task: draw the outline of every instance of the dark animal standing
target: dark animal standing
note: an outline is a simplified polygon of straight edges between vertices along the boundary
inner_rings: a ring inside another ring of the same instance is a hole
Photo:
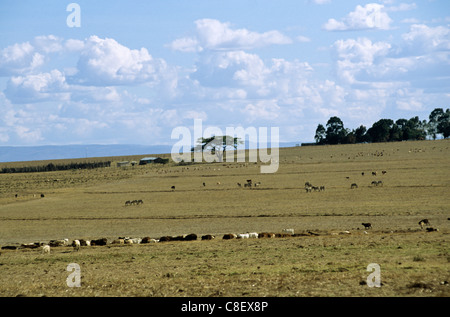
[[[362,223],[362,224],[365,228],[366,229],[371,229],[372,227],[371,223]]]
[[[419,222],[418,224],[421,226],[422,230],[424,226],[425,225],[430,226],[430,223],[428,219],[424,219],[420,221]]]

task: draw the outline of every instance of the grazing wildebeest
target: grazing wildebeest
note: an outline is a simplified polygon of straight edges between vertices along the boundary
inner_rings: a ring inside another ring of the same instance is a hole
[[[362,223],[362,224],[365,228],[366,229],[371,229],[372,227],[371,223]]]
[[[356,188],[358,188],[358,185],[356,183],[352,183],[351,185],[351,189]]]
[[[424,225],[430,226],[430,223],[428,219],[422,219],[421,222],[420,220],[418,224],[421,226],[422,230]]]

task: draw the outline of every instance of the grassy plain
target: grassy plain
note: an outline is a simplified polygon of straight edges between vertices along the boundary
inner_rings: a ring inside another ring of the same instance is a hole
[[[116,161],[137,160],[141,157],[96,158],[95,160],[113,160],[111,167],[87,170],[17,174],[0,174],[0,246],[58,239],[94,239],[106,237],[110,241],[120,236],[157,238],[191,233],[217,235],[213,241],[186,241],[127,246],[116,245],[84,247],[78,252],[66,247],[52,248],[51,254],[44,255],[38,249],[0,250],[0,296],[272,296],[276,297],[307,296],[450,296],[450,266],[449,240],[450,224],[450,140],[286,148],[280,149],[279,168],[275,174],[260,174],[261,163],[207,163],[179,166],[174,164],[138,166],[123,168],[116,167]],[[267,239],[223,240],[222,235],[228,233],[261,232],[281,232],[283,228],[292,228],[301,235],[296,237]],[[78,263],[81,267],[82,287],[69,288],[66,284],[68,263]],[[370,273],[366,269],[370,263],[380,264],[382,286],[372,288],[365,284]],[[0,163],[0,167],[44,165],[49,161]],[[418,222],[426,217],[438,231],[428,232],[420,229]],[[307,181],[317,186],[325,186],[325,191],[307,193],[303,187]],[[248,188],[238,187],[249,179],[262,184],[258,187]],[[125,206],[125,200],[143,199],[144,205]],[[374,228],[365,231],[362,222],[370,222]],[[374,180],[383,182],[383,186],[370,185]],[[349,189],[352,183],[359,184],[357,189]]]

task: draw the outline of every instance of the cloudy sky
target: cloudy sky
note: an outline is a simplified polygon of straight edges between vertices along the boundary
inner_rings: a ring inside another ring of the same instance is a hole
[[[410,118],[417,115],[426,120],[433,108],[450,106],[450,2],[446,0],[344,0],[235,0],[219,1],[215,0],[77,1],[80,10],[66,10],[71,1],[52,0],[26,1],[0,1],[0,145],[95,144],[172,144],[171,131],[178,126],[192,127],[195,118],[203,119],[203,126],[228,127],[279,127],[281,142],[313,142],[316,126],[334,116],[339,116],[350,130],[363,124],[369,127],[381,118]],[[79,21],[80,26],[69,27]]]

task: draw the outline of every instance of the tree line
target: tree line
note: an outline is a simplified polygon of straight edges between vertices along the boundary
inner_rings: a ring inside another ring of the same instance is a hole
[[[392,119],[381,119],[376,122],[368,129],[363,125],[351,130],[344,127],[344,124],[340,118],[336,116],[330,117],[325,126],[320,123],[316,129],[315,138],[316,144],[347,144],[369,142],[383,142],[413,140],[424,140],[428,137],[435,140],[439,134],[446,138],[450,137],[450,109],[436,108],[430,114],[428,120],[420,120],[418,116],[413,117],[409,119],[399,119],[394,122]]]
[[[60,164],[56,165],[52,163],[46,164],[48,165],[38,166],[12,167],[8,167],[2,168],[1,173],[22,173],[39,172],[60,171],[64,170],[81,169],[90,169],[106,167],[111,167],[111,161],[106,161],[104,162],[94,162],[80,163]]]

